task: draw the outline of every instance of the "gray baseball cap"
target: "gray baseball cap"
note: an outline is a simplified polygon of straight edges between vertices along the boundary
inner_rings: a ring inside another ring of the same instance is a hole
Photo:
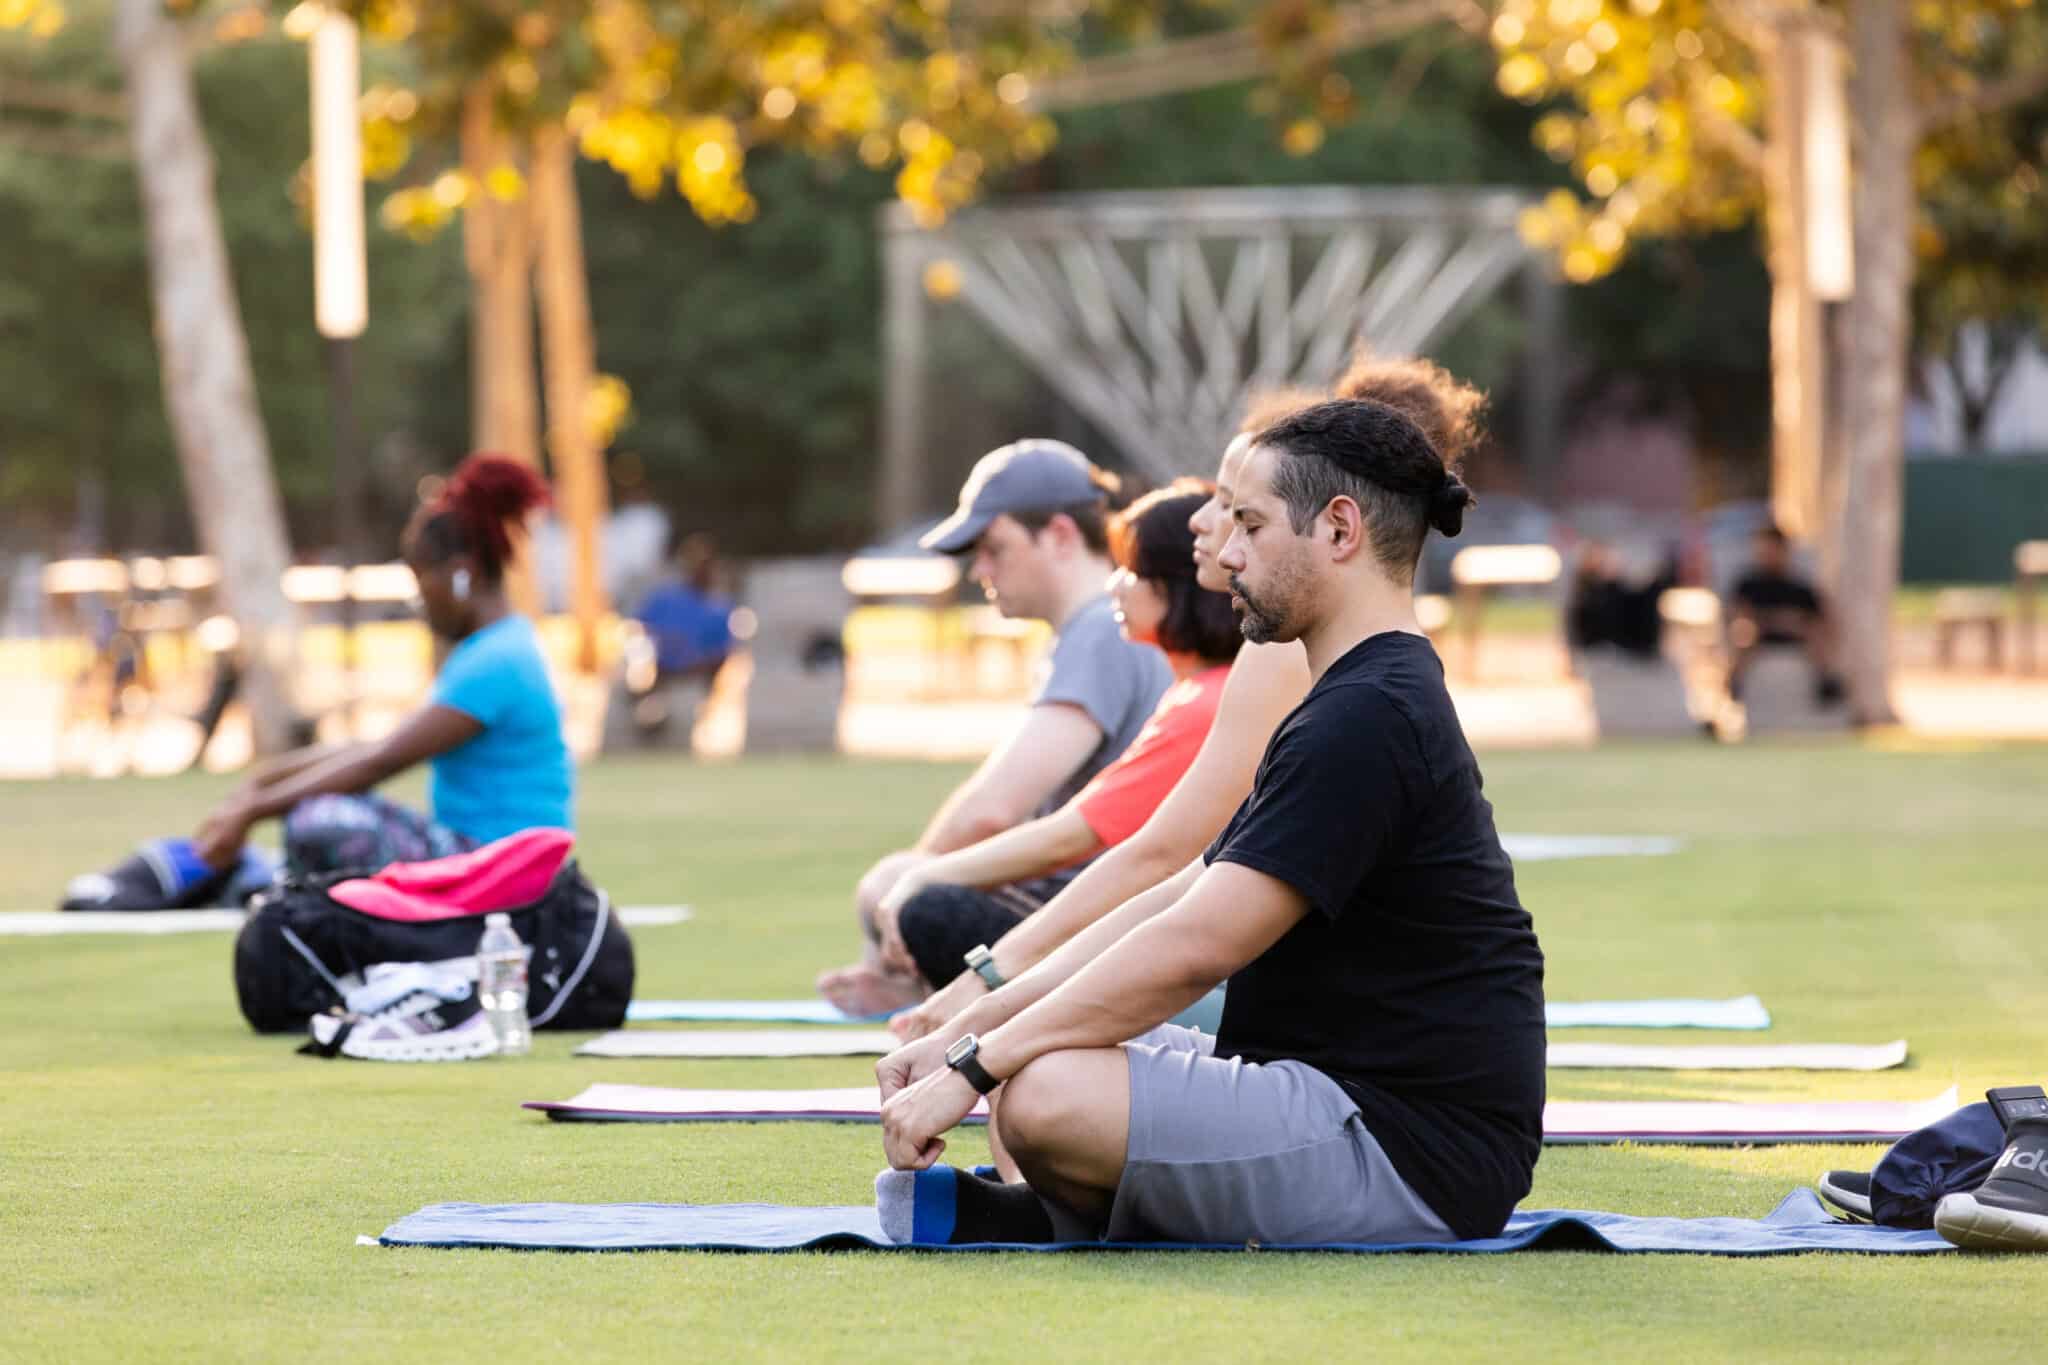
[[[1022,512],[1055,510],[1095,502],[1106,495],[1095,479],[1099,472],[1080,451],[1065,443],[1046,438],[1027,438],[994,450],[978,460],[962,488],[956,512],[919,539],[924,549],[955,554],[969,549],[998,516]]]

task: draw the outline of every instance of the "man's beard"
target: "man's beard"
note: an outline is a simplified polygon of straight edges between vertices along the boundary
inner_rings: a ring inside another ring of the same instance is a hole
[[[1246,640],[1255,644],[1271,643],[1279,639],[1284,623],[1276,612],[1259,604],[1245,588],[1240,578],[1233,574],[1230,579],[1231,592],[1241,601],[1240,631]]]

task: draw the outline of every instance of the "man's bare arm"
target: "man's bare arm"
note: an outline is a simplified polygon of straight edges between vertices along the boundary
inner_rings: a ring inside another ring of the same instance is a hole
[[[1023,822],[1090,758],[1103,741],[1103,731],[1080,707],[1060,703],[1033,706],[1016,733],[946,799],[914,846],[917,851],[934,854],[949,852],[977,842]]]
[[[1165,1021],[1271,947],[1309,912],[1306,900],[1288,883],[1241,865],[1225,862],[1211,865],[1171,907],[1132,929],[1046,996],[981,1040],[983,1063],[995,1076],[1007,1077],[1048,1051],[1114,1046]]]
[[[991,946],[998,969],[1008,978],[1020,975],[1088,926],[1176,872],[1203,852],[1249,793],[1263,750],[1282,718],[1300,702],[1310,683],[1304,651],[1296,644],[1247,647],[1233,667],[1209,733],[1187,771],[1137,832],[1090,865],[1051,901]]]

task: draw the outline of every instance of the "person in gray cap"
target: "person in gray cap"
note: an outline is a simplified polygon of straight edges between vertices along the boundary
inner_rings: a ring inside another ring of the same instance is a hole
[[[861,961],[820,975],[819,994],[850,1015],[880,1015],[916,1002],[924,992],[916,976],[889,971],[879,959],[875,914],[883,898],[906,871],[935,856],[973,844],[1061,806],[1133,741],[1173,678],[1160,651],[1122,638],[1105,589],[1114,567],[1108,554],[1107,517],[1117,481],[1067,443],[1028,438],[997,449],[978,461],[961,491],[958,510],[920,540],[925,549],[971,557],[969,572],[1004,617],[1047,621],[1057,633],[1039,688],[1017,731],[941,804],[912,848],[882,857],[858,883],[854,906],[868,945]],[[1051,897],[1074,873],[1070,869],[1058,876],[1000,888],[1013,913],[1027,913]]]

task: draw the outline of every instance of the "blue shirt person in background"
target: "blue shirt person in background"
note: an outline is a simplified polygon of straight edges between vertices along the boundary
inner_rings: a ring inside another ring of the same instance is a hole
[[[676,553],[677,576],[654,587],[634,614],[654,646],[657,680],[685,677],[711,678],[723,664],[735,643],[730,620],[736,604],[721,582],[723,576],[712,537],[700,532],[684,538]]]
[[[447,856],[531,827],[572,827],[572,772],[556,700],[532,623],[512,612],[503,586],[517,525],[550,497],[546,483],[530,468],[501,456],[477,454],[464,461],[432,502],[422,505],[405,532],[402,553],[418,579],[423,613],[432,632],[450,646],[427,704],[382,739],[296,751],[265,766],[205,821],[193,842],[200,859],[215,869],[236,865],[252,825],[282,815],[286,862],[297,871],[373,870],[391,862]],[[423,762],[430,766],[429,813],[418,812],[375,794],[373,787]]]

